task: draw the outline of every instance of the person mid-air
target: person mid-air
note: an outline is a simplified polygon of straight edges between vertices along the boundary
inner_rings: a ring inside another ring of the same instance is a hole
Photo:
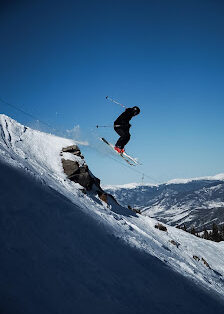
[[[129,142],[130,138],[130,134],[129,130],[131,126],[131,124],[129,123],[132,118],[140,113],[140,111],[139,107],[135,106],[132,108],[128,108],[115,120],[114,125],[114,129],[120,137],[116,143],[114,148],[118,153],[123,154],[125,150],[124,149],[125,145]]]

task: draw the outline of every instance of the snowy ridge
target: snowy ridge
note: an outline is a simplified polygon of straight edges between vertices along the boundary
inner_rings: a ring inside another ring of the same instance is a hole
[[[185,179],[174,179],[170,180],[165,184],[183,184],[188,183],[193,181],[197,181],[206,180],[216,181],[221,180],[219,181],[224,181],[224,173],[219,173],[221,174],[218,174],[214,176],[210,176],[200,177]]]
[[[162,232],[154,227],[157,222],[155,219],[133,213],[129,210],[112,202],[109,206],[102,202],[94,193],[85,195],[81,192],[79,184],[70,181],[66,178],[62,168],[60,152],[63,146],[74,145],[74,141],[54,136],[27,128],[6,116],[0,114],[0,161],[4,164],[10,165],[15,169],[20,169],[27,175],[35,178],[37,183],[46,189],[51,188],[51,197],[55,198],[52,191],[57,191],[61,201],[57,200],[58,204],[64,202],[73,204],[74,210],[70,204],[71,211],[70,216],[77,212],[84,213],[92,222],[93,228],[99,225],[104,230],[105,239],[109,239],[106,234],[114,235],[112,243],[119,247],[125,243],[129,245],[122,250],[134,249],[136,253],[143,252],[149,257],[154,256],[166,266],[166,272],[174,270],[182,275],[183,285],[190,279],[200,287],[201,294],[205,293],[207,298],[207,291],[211,291],[210,298],[220,297],[218,304],[222,304],[220,300],[224,298],[224,248],[223,243],[216,243],[197,238],[173,227],[167,225],[167,232]],[[92,260],[92,267],[97,269],[97,242],[103,241],[104,237],[91,236],[91,242],[85,242],[85,230],[77,219],[71,220],[74,227],[70,229],[79,230],[80,234],[76,239],[81,239],[77,244],[82,252],[82,244],[96,248],[96,265]],[[2,194],[0,202],[5,208],[5,213],[10,212],[11,205],[7,205],[8,200]],[[138,285],[137,290],[144,294],[144,290],[149,292],[148,284],[141,281],[143,286]],[[145,309],[139,310],[133,305],[132,310],[127,309],[126,313],[145,313]],[[95,298],[99,291],[105,291],[103,284],[97,288]],[[107,244],[104,248],[105,256],[111,251]],[[130,273],[132,265],[138,273],[134,260],[130,262]],[[135,189],[137,185],[128,185],[127,190]],[[202,261],[202,258],[206,260],[211,268],[206,267]],[[200,258],[199,262],[193,258],[194,254]],[[119,263],[119,254],[113,257]],[[149,185],[142,188],[158,188]],[[167,307],[165,306],[161,313],[166,313]],[[57,213],[60,217],[64,215],[62,211]],[[172,241],[179,242],[177,248]],[[72,253],[77,255],[76,247]],[[118,306],[122,305],[117,297]],[[77,157],[78,162],[85,162]],[[147,276],[147,268],[143,272]],[[48,206],[43,209],[49,211]],[[64,242],[63,247],[69,244]],[[69,217],[65,215],[66,222]],[[35,202],[39,202],[39,196]],[[141,260],[139,254],[137,260]],[[99,284],[101,279],[97,277]],[[108,280],[113,278],[112,274]],[[145,296],[144,301],[149,298]],[[20,188],[15,185],[15,189]],[[112,298],[116,298],[114,293]],[[189,297],[194,297],[192,293]],[[118,276],[116,280],[120,281]],[[29,193],[25,194],[29,197]],[[178,287],[176,293],[178,294]]]
[[[164,184],[168,185],[171,184],[182,184],[189,183],[195,181],[199,181],[203,180],[210,181],[224,181],[224,173],[221,173],[213,176],[209,176],[190,178],[179,178],[173,179],[163,183]],[[118,190],[122,188],[127,189],[134,189],[138,187],[157,186],[160,184],[142,183],[127,183],[129,184],[115,185],[105,185],[104,188],[106,189],[115,190],[113,191]]]
[[[8,161],[14,163],[22,167],[27,163],[37,167],[41,174],[43,170],[47,171],[51,170],[61,175],[61,167],[59,154],[62,146],[70,145],[74,143],[73,141],[67,139],[63,139],[59,137],[49,134],[44,133],[39,131],[33,130],[18,123],[15,123],[15,121],[8,117],[4,115],[0,115],[0,123],[1,135],[0,142],[2,146],[1,150],[3,154],[8,157],[13,157]]]
[[[146,184],[134,183],[128,183],[130,184],[116,185],[106,185],[105,184],[104,189],[112,190],[115,191],[121,189],[121,188],[128,189],[134,189],[141,186],[156,186],[158,185],[150,184],[151,183]]]

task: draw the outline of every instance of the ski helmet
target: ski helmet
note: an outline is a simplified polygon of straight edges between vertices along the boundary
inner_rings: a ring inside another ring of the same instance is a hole
[[[133,113],[134,115],[138,115],[140,112],[140,108],[136,106],[135,106],[131,109],[133,109]]]

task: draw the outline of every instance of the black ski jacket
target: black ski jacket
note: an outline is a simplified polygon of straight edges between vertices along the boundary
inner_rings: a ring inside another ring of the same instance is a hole
[[[131,126],[130,123],[129,123],[133,116],[134,116],[134,112],[133,108],[128,108],[115,120],[114,125],[115,126],[120,125],[126,127],[124,126],[129,127]]]

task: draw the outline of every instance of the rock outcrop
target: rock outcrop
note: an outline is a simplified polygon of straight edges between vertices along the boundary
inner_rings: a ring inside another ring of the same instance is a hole
[[[100,186],[100,180],[93,175],[90,171],[87,164],[85,163],[83,155],[82,155],[80,150],[77,145],[71,145],[73,146],[69,146],[62,149],[61,156],[63,156],[62,161],[62,165],[65,173],[70,180],[80,184],[82,186],[88,191],[92,189],[94,184],[97,189],[102,190]]]
[[[115,198],[110,194],[106,192],[101,188],[100,183],[100,179],[94,176],[89,169],[79,148],[77,145],[74,145],[63,148],[60,154],[62,158],[62,165],[65,173],[68,179],[74,182],[78,183],[85,189],[81,190],[85,193],[88,191],[93,191],[94,193],[100,200],[109,205],[110,201],[114,202],[118,204]]]

